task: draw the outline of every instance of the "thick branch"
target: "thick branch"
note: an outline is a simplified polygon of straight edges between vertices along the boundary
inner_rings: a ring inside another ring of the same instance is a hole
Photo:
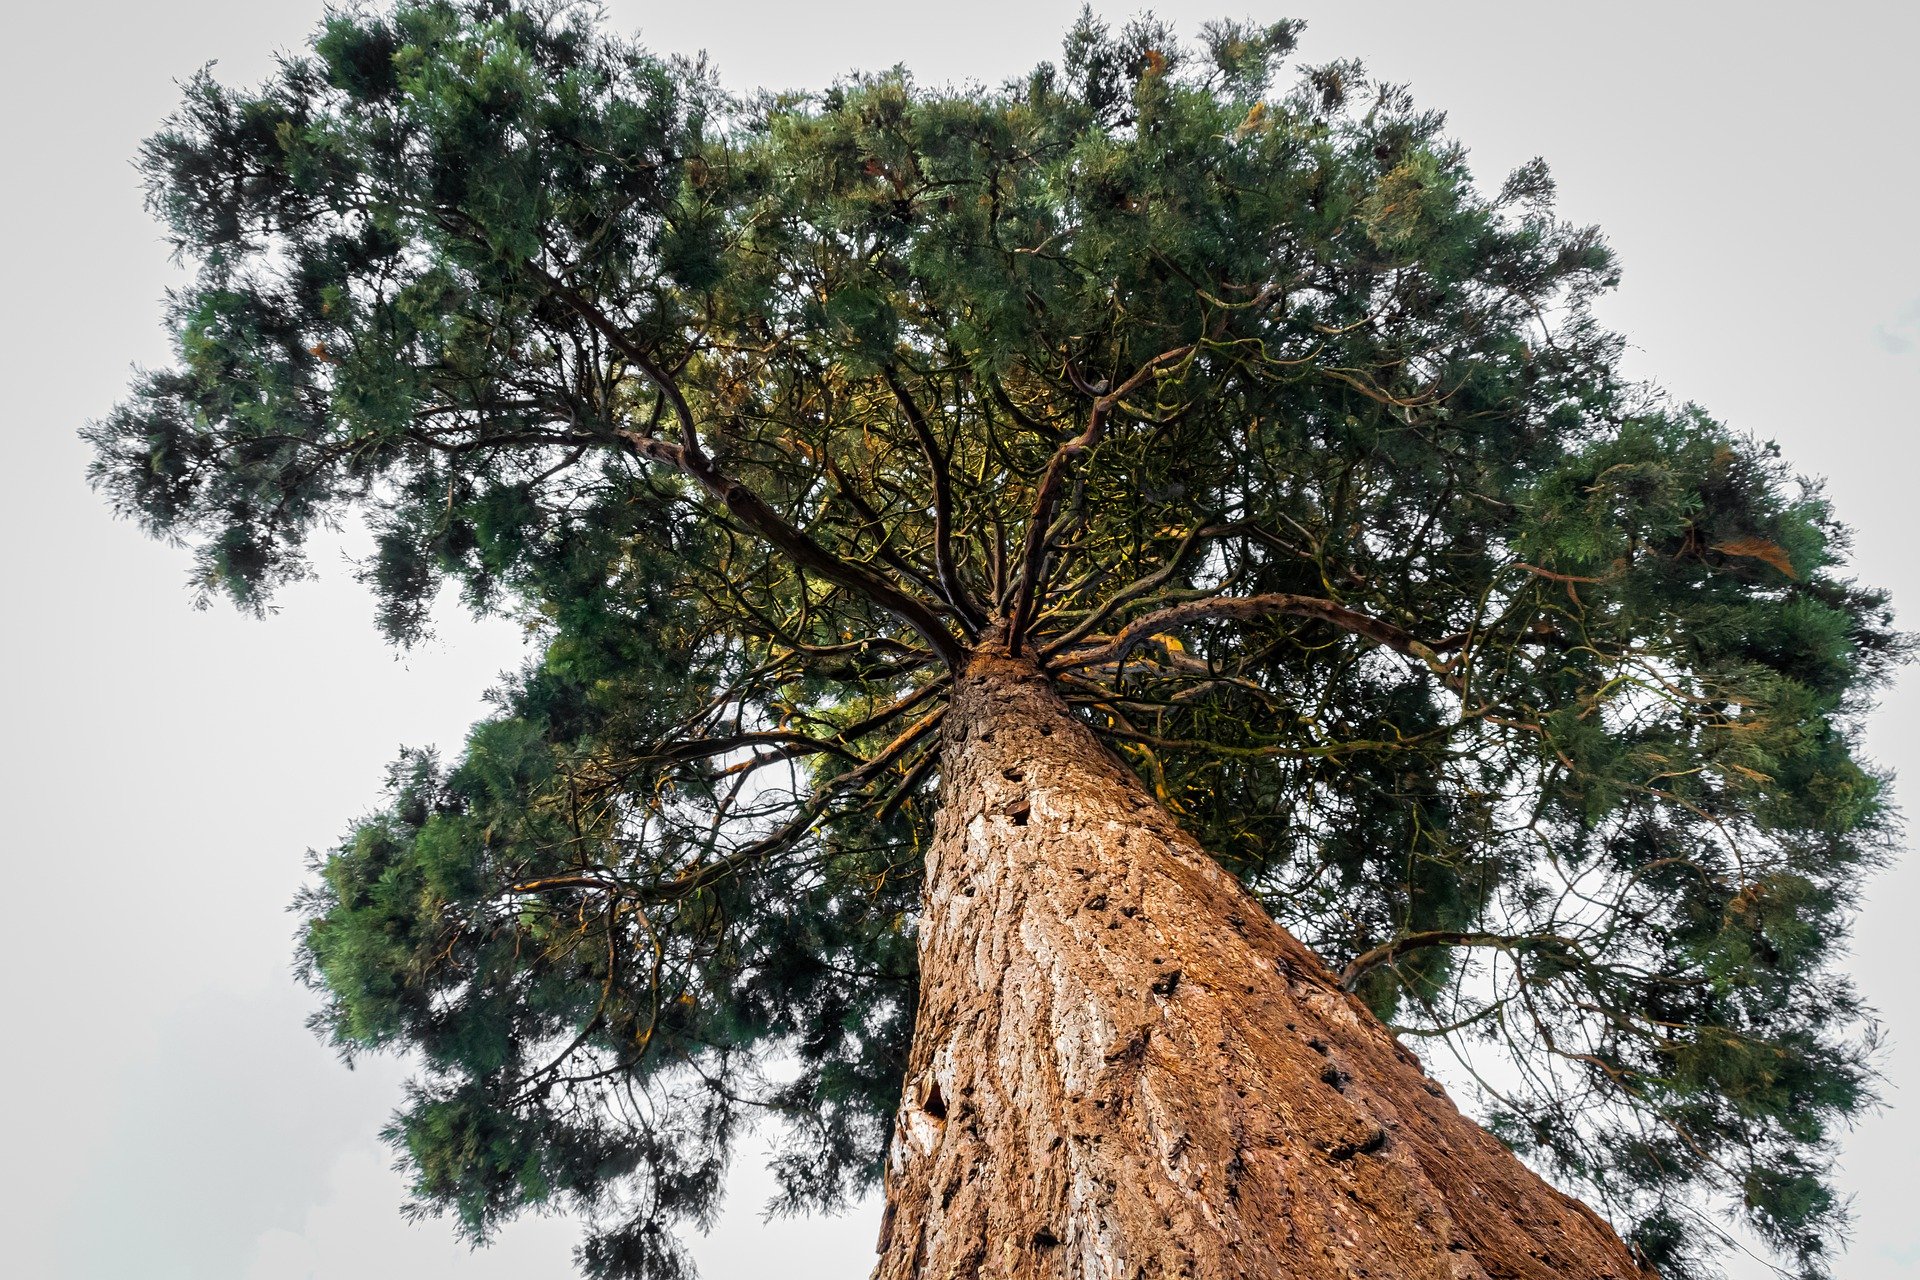
[[[622,431],[621,436],[639,455],[675,468],[695,480],[747,528],[802,568],[852,591],[899,618],[919,633],[950,668],[958,668],[966,651],[925,602],[905,593],[874,571],[836,556],[785,520],[753,490],[717,469],[704,453],[639,433]]]
[[[682,446],[691,458],[707,461],[698,437],[697,422],[690,405],[678,385],[657,362],[646,348],[635,342],[619,324],[577,290],[535,263],[527,262],[527,270],[645,374],[668,400],[680,429]]]
[[[1138,579],[1116,592],[1084,619],[1056,638],[1039,652],[1044,660],[1071,646],[1096,629],[1124,605],[1156,591],[1170,581],[1186,562],[1198,541],[1225,528],[1195,526],[1184,538],[1166,564],[1154,572]]]

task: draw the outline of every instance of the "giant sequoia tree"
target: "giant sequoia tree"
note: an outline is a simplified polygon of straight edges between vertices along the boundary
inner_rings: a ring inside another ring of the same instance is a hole
[[[201,586],[258,609],[330,521],[364,518],[379,548],[362,568],[393,638],[415,637],[446,583],[477,609],[522,617],[544,646],[454,761],[404,756],[385,805],[317,863],[302,954],[335,1044],[411,1053],[419,1074],[391,1129],[425,1209],[450,1210],[476,1240],[521,1210],[566,1208],[590,1222],[580,1263],[606,1278],[679,1275],[673,1222],[709,1220],[741,1125],[783,1123],[786,1206],[827,1206],[883,1182],[880,1276],[1678,1276],[1698,1262],[1702,1206],[1732,1208],[1805,1274],[1818,1274],[1839,1215],[1826,1175],[1834,1127],[1870,1103],[1867,1022],[1830,958],[1889,823],[1880,782],[1853,754],[1863,696],[1899,651],[1882,598],[1842,576],[1843,530],[1765,447],[1623,378],[1587,304],[1615,273],[1599,236],[1556,219],[1538,163],[1484,195],[1436,116],[1342,62],[1273,89],[1296,28],[1214,24],[1189,48],[1152,22],[1071,31],[1062,60],[1000,90],[929,91],[896,72],[804,96],[725,97],[701,66],[644,53],[563,4],[403,0],[392,11],[339,13],[260,90],[199,79],[143,156],[153,201],[197,276],[172,302],[179,357],[91,430],[98,481],[122,511],[193,547]],[[1461,1116],[1402,1040],[1472,1087],[1485,1130]],[[1508,1147],[1607,1215],[1550,1190]]]

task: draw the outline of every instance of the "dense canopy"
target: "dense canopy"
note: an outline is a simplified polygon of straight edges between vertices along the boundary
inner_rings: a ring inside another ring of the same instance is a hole
[[[1616,268],[1598,234],[1557,219],[1539,162],[1484,194],[1440,118],[1349,62],[1280,73],[1297,27],[1212,24],[1185,46],[1156,22],[1077,25],[1059,62],[998,90],[929,88],[896,71],[809,94],[728,97],[703,65],[646,53],[562,4],[403,0],[391,11],[341,10],[258,90],[199,79],[143,157],[154,204],[196,277],[171,303],[179,356],[91,429],[97,480],[122,511],[193,547],[203,589],[259,608],[332,520],[368,520],[379,550],[362,571],[396,640],[417,637],[442,586],[528,623],[543,646],[454,761],[403,757],[384,806],[317,862],[303,955],[339,1047],[413,1052],[420,1074],[392,1129],[424,1209],[452,1209],[475,1239],[526,1208],[581,1211],[591,1275],[673,1276],[685,1263],[668,1226],[711,1219],[733,1135],[767,1116],[787,1125],[780,1172],[789,1208],[835,1205],[876,1176],[912,1025],[918,863],[937,798],[939,722],[951,666],[984,634],[1038,656],[1068,698],[1195,836],[1437,1066],[1473,1080],[1494,1131],[1609,1215],[1670,1276],[1697,1261],[1699,1205],[1732,1207],[1791,1263],[1817,1275],[1840,1218],[1826,1175],[1835,1128],[1871,1102],[1868,1022],[1833,958],[1859,882],[1890,833],[1881,780],[1855,756],[1863,699],[1900,651],[1883,597],[1846,579],[1844,530],[1769,448],[1619,375],[1619,342],[1588,315]]]

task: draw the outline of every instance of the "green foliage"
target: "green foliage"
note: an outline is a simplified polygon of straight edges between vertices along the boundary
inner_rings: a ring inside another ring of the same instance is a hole
[[[405,756],[384,806],[316,864],[304,953],[336,1045],[413,1053],[421,1072],[393,1127],[423,1211],[451,1210],[475,1240],[521,1210],[574,1209],[593,1223],[580,1261],[595,1276],[678,1276],[686,1266],[669,1226],[710,1220],[733,1135],[757,1116],[786,1123],[783,1208],[834,1205],[876,1176],[911,1028],[919,864],[936,800],[938,725],[950,666],[983,639],[1022,646],[1195,834],[1407,1036],[1432,1037],[1479,1072],[1496,1130],[1601,1204],[1670,1276],[1698,1263],[1697,1203],[1731,1204],[1806,1275],[1818,1275],[1840,1211],[1825,1180],[1834,1130],[1870,1103],[1868,1018],[1830,960],[1890,823],[1881,781],[1854,753],[1866,695],[1901,652],[1884,597],[1844,578],[1844,531],[1766,448],[1617,375],[1618,344],[1587,313],[1615,269],[1597,233],[1558,220],[1538,161],[1483,197],[1437,116],[1343,62],[1272,88],[1298,25],[1210,24],[1193,50],[1148,19],[1114,32],[1083,16],[1059,63],[997,91],[924,91],[901,74],[851,79],[818,96],[729,100],[700,68],[601,35],[583,9],[479,0],[403,0],[389,11],[340,11],[257,92],[199,79],[143,156],[154,205],[198,276],[172,303],[178,358],[90,431],[97,480],[123,512],[193,547],[202,586],[255,609],[296,574],[314,527],[356,513],[378,536],[365,576],[392,637],[417,637],[441,585],[524,620],[546,643],[453,764]]]

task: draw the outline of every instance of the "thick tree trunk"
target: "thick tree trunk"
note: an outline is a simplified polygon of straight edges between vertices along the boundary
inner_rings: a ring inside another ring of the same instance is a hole
[[[928,862],[920,948],[921,994],[906,1095],[890,1151],[877,1280],[1220,1278],[1616,1278],[1641,1275],[1617,1235],[1588,1208],[1549,1187],[1457,1109],[1377,1020],[1195,844],[1066,707],[1029,663],[981,654],[958,679],[946,725],[940,817]]]

